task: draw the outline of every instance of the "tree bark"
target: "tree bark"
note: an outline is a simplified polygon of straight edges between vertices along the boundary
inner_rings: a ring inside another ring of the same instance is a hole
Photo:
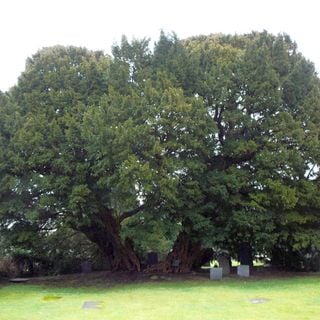
[[[206,248],[202,248],[201,241],[192,241],[189,235],[185,232],[181,232],[176,240],[172,251],[168,255],[163,265],[163,272],[175,272],[186,273],[199,268],[207,262],[213,259],[213,253],[211,249]]]
[[[109,260],[113,271],[140,271],[140,262],[137,256],[134,252],[131,242],[127,239],[124,244],[120,236],[120,222],[115,219],[112,215],[112,213],[107,213],[102,216],[102,218],[95,223],[88,226],[84,226],[80,227],[80,231],[86,235],[89,240],[96,244],[102,252]]]
[[[253,266],[253,251],[251,246],[250,243],[246,242],[242,242],[244,243],[240,243],[238,249],[238,259],[241,265],[249,265],[252,270]]]

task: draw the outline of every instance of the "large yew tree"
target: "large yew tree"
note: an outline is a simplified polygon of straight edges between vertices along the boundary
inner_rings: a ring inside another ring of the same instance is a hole
[[[42,49],[27,61],[26,68],[15,87],[0,96],[0,130],[1,228],[29,235],[50,232],[61,227],[69,227],[83,233],[100,248],[114,270],[140,270],[140,262],[135,252],[134,227],[141,232],[145,218],[174,226],[180,233],[162,268],[168,272],[179,259],[179,271],[188,271],[211,258],[210,251],[212,246],[227,250],[233,255],[246,250],[244,256],[249,257],[253,253],[281,255],[310,250],[319,247],[319,153],[320,85],[313,65],[297,51],[296,44],[286,35],[275,36],[264,32],[237,36],[213,35],[195,37],[181,41],[175,36],[162,33],[152,52],[147,39],[128,41],[125,37],[112,51],[112,56],[75,47],[55,47]],[[134,229],[125,233],[133,239],[125,239],[121,230],[124,225]]]
[[[29,227],[30,234],[53,230],[66,225],[83,233],[100,248],[114,270],[140,270],[140,263],[133,249],[132,240],[121,238],[121,224],[143,210],[155,213],[155,220],[164,214],[164,208],[179,207],[178,193],[180,177],[186,175],[186,158],[180,159],[177,154],[190,155],[190,165],[194,162],[192,156],[200,141],[207,136],[206,122],[208,117],[201,99],[184,97],[182,89],[173,86],[167,76],[150,72],[150,54],[147,41],[135,41],[131,44],[124,38],[121,45],[113,48],[113,60],[99,52],[92,52],[85,49],[70,47],[56,47],[43,49],[27,61],[26,69],[19,79],[18,85],[9,93],[18,106],[18,113],[21,119],[9,140],[10,159],[4,161],[12,170],[7,174],[12,184],[5,184],[13,198],[20,199],[15,208],[8,208],[4,193],[2,221],[4,227],[17,230],[17,226]]]

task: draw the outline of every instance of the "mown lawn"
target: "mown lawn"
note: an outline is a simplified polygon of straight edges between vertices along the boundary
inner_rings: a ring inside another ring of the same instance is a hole
[[[3,286],[0,290],[0,320],[70,320],[93,319],[140,320],[144,319],[153,320],[158,319],[191,320],[215,320],[231,319],[260,320],[266,319],[279,320],[284,319],[289,320],[320,319],[320,277],[295,277],[290,279],[262,280],[250,280],[227,279],[219,282],[207,281],[164,281],[125,285],[119,285],[109,288],[96,288],[92,287],[82,288],[61,288],[24,284],[19,285],[15,284]],[[82,309],[84,301],[97,301],[101,302],[99,309]],[[265,298],[266,302],[259,304],[253,304],[251,299]]]

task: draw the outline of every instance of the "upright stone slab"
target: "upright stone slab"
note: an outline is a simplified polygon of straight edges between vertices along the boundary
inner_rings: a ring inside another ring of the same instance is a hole
[[[221,280],[222,278],[222,268],[218,267],[220,268],[210,268],[210,280]]]
[[[81,262],[81,272],[84,273],[91,273],[92,271],[92,263],[89,261],[85,261]]]
[[[237,275],[240,277],[249,277],[250,275],[250,269],[249,265],[239,265],[237,268]]]
[[[158,263],[158,256],[157,252],[148,252],[147,257],[147,265],[152,266],[150,265],[154,265]]]
[[[180,266],[180,260],[179,259],[175,259],[173,260],[172,261],[172,267],[177,268]]]
[[[172,263],[171,265],[174,272],[178,272],[180,267],[180,260],[178,259],[174,259],[173,261],[172,259]]]
[[[217,260],[218,260],[219,266],[220,267],[222,268],[222,272],[223,276],[227,276],[230,275],[231,271],[230,266],[230,262],[228,257],[226,256],[219,256]]]

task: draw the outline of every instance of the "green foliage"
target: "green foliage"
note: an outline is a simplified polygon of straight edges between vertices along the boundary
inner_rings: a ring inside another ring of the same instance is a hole
[[[297,52],[297,45],[286,35],[271,35],[266,32],[235,36],[215,35],[194,37],[181,41],[175,34],[169,35],[162,32],[152,52],[147,39],[129,41],[124,37],[119,45],[113,46],[111,57],[82,48],[58,46],[41,50],[29,59],[17,85],[7,94],[0,93],[0,225],[3,230],[17,234],[16,241],[33,247],[42,235],[43,228],[57,230],[63,226],[83,232],[106,252],[114,234],[134,238],[134,246],[141,252],[156,248],[163,252],[168,250],[179,230],[208,246],[217,246],[235,254],[240,242],[249,242],[256,253],[271,253],[275,246],[296,251],[319,246],[318,227],[320,203],[319,196],[319,123],[320,83],[312,64]]]
[[[146,213],[136,215],[124,223],[122,229],[122,234],[123,238],[127,238],[134,239],[135,250],[138,254],[142,261],[146,259],[146,254],[149,252],[156,252],[159,254],[159,258],[166,256],[173,246],[173,243],[181,229],[181,224],[177,223],[169,223],[171,217],[158,211],[156,215],[144,212]]]
[[[202,186],[208,200],[206,205],[207,211],[205,215],[211,218],[213,224],[212,231],[208,233],[213,242],[234,252],[238,243],[242,241],[249,241],[257,252],[269,252],[279,239],[290,229],[291,239],[289,246],[295,248],[306,248],[312,244],[318,246],[315,242],[319,208],[318,204],[311,204],[311,198],[317,199],[316,193],[306,190],[301,186],[308,184],[316,187],[318,174],[311,170],[317,166],[313,160],[314,150],[319,147],[319,132],[315,118],[320,100],[316,98],[319,87],[319,82],[312,65],[296,52],[296,46],[287,35],[272,36],[264,32],[235,37],[219,35],[190,38],[185,41],[187,50],[197,56],[198,66],[198,85],[193,87],[193,94],[201,96],[214,120],[218,131],[215,135],[215,143],[206,175],[207,181]],[[309,200],[308,204],[303,199],[307,196]],[[185,88],[186,93],[191,88]]]

